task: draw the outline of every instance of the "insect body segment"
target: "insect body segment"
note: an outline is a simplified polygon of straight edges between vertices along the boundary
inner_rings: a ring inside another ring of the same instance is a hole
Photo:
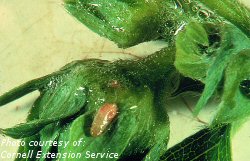
[[[92,123],[92,125],[90,131],[91,135],[94,137],[96,137],[102,134],[111,123],[117,115],[118,111],[117,104],[107,103],[103,105],[97,112]]]

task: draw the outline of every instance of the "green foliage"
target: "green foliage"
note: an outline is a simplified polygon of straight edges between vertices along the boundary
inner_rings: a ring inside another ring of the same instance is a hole
[[[243,51],[233,57],[226,69],[225,72],[224,91],[222,95],[222,100],[219,106],[219,110],[217,114],[214,119],[214,123],[212,124],[223,123],[232,123],[241,120],[245,120],[249,117],[250,113],[250,105],[249,94],[250,88],[246,89],[248,93],[244,93],[241,89],[241,84],[244,80],[245,82],[245,87],[250,84],[249,80],[250,76],[250,56],[249,54],[250,50],[243,50]],[[237,123],[236,126],[237,126],[241,125]]]
[[[115,0],[106,1],[100,0],[70,0],[72,1],[65,0],[65,7],[68,11],[70,13],[80,21],[90,28],[90,29],[99,34],[106,37],[115,42],[121,47],[127,47],[135,45],[142,42],[157,38],[160,36],[158,32],[159,26],[164,22],[161,18],[166,15],[165,11],[160,8],[166,4],[165,0],[151,1],[146,2],[142,0],[137,1]]]
[[[235,0],[212,0],[208,1],[202,0],[168,0],[149,1],[135,0],[64,0],[66,10],[81,22],[95,32],[115,42],[120,47],[129,47],[147,41],[158,39],[163,39],[169,46],[147,57],[136,60],[120,60],[113,62],[101,60],[84,60],[72,62],[64,67],[59,71],[44,77],[30,81],[6,93],[0,97],[0,106],[10,102],[34,90],[39,90],[40,95],[32,107],[26,123],[20,124],[12,128],[0,129],[1,133],[15,138],[19,138],[28,143],[32,140],[43,141],[69,141],[68,147],[54,146],[31,147],[27,145],[19,148],[19,152],[28,154],[29,150],[40,151],[44,154],[51,153],[80,153],[85,154],[89,151],[102,153],[113,152],[119,154],[119,159],[114,158],[106,160],[139,160],[149,161],[164,160],[204,160],[209,161],[220,160],[231,161],[231,134],[250,116],[250,42],[249,37],[250,11]],[[195,108],[194,115],[197,115],[210,99],[216,94],[220,97],[220,101],[217,112],[210,126],[185,139],[180,143],[169,149],[167,147],[169,136],[169,122],[165,106],[165,101],[167,97],[175,96],[189,90],[199,91],[203,88],[193,89],[184,87],[191,82],[195,86],[206,85]],[[118,107],[117,117],[110,124],[100,136],[95,137],[90,135],[90,129],[96,113],[105,103],[115,103]],[[82,140],[82,146],[72,146],[73,142]],[[59,160],[77,160],[68,158],[62,158]],[[88,160],[83,156],[80,160]],[[105,158],[99,158],[95,160],[105,160]],[[41,161],[46,159],[40,157]],[[36,160],[34,157],[29,160]]]
[[[196,116],[219,87],[220,83],[224,79],[223,94],[228,96],[227,98],[223,97],[222,103],[231,108],[237,107],[236,103],[232,103],[233,99],[239,89],[240,82],[249,78],[249,57],[250,41],[248,37],[234,26],[226,24],[222,24],[215,26],[208,24],[200,24],[197,22],[192,22],[187,25],[184,31],[177,36],[176,47],[177,48],[175,66],[183,75],[199,80],[205,83],[205,88],[199,101],[196,106],[194,113]],[[246,103],[250,100],[244,102],[235,100],[235,102],[243,103],[246,108],[249,106]],[[229,74],[223,75],[226,70],[232,72]],[[229,87],[228,83],[233,84],[234,87]],[[233,61],[234,67],[229,67]],[[236,63],[241,63],[237,68]],[[244,59],[244,62],[240,59]]]
[[[156,149],[163,152],[167,145],[169,132],[169,123],[162,99],[165,95],[161,89],[156,89],[145,81],[137,82],[133,82],[135,73],[143,68],[148,72],[147,68],[154,68],[154,62],[148,63],[147,59],[152,60],[150,56],[140,63],[137,61],[130,61],[122,62],[122,61],[111,63],[107,61],[95,60],[87,60],[74,62],[66,66],[59,71],[60,75],[57,72],[49,76],[49,81],[43,81],[44,78],[38,79],[31,81],[32,84],[37,81],[45,83],[37,88],[41,94],[35,103],[31,110],[26,123],[20,124],[12,128],[5,129],[1,129],[1,133],[16,138],[24,138],[27,146],[31,139],[35,139],[39,141],[70,141],[68,148],[44,146],[40,147],[42,154],[61,152],[60,153],[70,152],[75,153],[80,152],[84,154],[88,151],[97,152],[109,152],[118,153],[120,158],[125,158],[131,155],[145,154],[150,149],[157,146],[162,148]],[[106,102],[109,103],[116,103],[118,107],[118,118],[105,131],[100,137],[94,137],[90,135],[90,128],[96,111]],[[22,89],[27,90],[23,87],[30,86],[28,83],[14,89],[2,96],[3,103]],[[92,144],[90,146],[79,146],[75,147],[71,144],[80,139],[84,139],[84,145]],[[171,80],[161,77],[155,79],[152,83],[160,81],[167,84]],[[20,151],[26,153],[34,147],[20,147]],[[161,58],[162,53],[168,52],[165,49],[157,53],[157,57]],[[159,158],[161,153],[152,155],[151,158]],[[170,70],[174,59],[171,58],[169,64]],[[172,70],[167,71],[162,73],[172,75]],[[148,75],[140,75],[142,79]],[[68,158],[62,158],[62,160],[71,160]],[[43,157],[39,160],[46,160]],[[87,158],[80,158],[81,161]],[[115,81],[116,85],[111,84]]]
[[[221,125],[214,127],[201,130],[195,134],[185,139],[180,143],[169,149],[161,158],[161,160],[168,161],[211,161],[231,161],[231,150],[230,145],[231,143],[230,138],[230,132],[231,126],[227,124],[223,124],[225,125]]]
[[[180,33],[177,38],[176,41],[176,56],[175,65],[178,70],[185,76],[190,77],[194,79],[201,80],[203,83],[209,64],[209,57],[204,53],[202,53],[202,47],[208,47],[209,45],[209,39],[207,33],[207,32],[204,27],[200,24],[196,22],[191,22],[185,27],[185,31]]]
[[[217,13],[229,21],[240,29],[249,37],[250,35],[250,30],[249,25],[250,27],[250,20],[249,22],[250,17],[250,13],[248,8],[247,8],[237,0],[208,0],[210,1],[204,0],[200,0],[204,5],[210,8],[216,13]]]

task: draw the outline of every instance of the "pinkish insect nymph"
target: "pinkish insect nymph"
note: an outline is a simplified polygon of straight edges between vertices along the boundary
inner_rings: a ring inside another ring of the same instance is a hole
[[[96,137],[102,134],[111,123],[117,115],[118,111],[117,105],[113,103],[106,103],[99,109],[95,115],[90,131],[90,132],[93,137]]]

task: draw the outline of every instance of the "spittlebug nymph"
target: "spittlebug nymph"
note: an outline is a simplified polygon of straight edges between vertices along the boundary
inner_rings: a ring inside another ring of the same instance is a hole
[[[92,125],[90,131],[91,135],[94,137],[96,137],[102,134],[111,123],[117,115],[118,111],[117,105],[113,103],[107,103],[103,105],[97,112],[92,123]]]

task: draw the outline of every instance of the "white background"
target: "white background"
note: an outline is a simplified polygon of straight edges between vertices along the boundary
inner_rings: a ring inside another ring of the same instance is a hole
[[[9,90],[27,81],[50,73],[58,69],[73,60],[95,57],[105,59],[132,58],[149,54],[165,46],[165,44],[160,42],[152,42],[144,44],[131,48],[125,50],[117,48],[115,44],[106,39],[99,36],[88,29],[77,21],[64,10],[61,1],[57,0],[0,0],[0,95]],[[179,142],[184,138],[201,129],[204,125],[196,120],[183,102],[181,98],[174,100],[170,100],[167,106],[169,111],[171,126],[171,137],[169,145],[173,145]],[[21,122],[24,122],[28,112],[33,102],[38,95],[37,91],[14,102],[0,108],[0,128],[5,128],[13,126]],[[250,157],[249,149],[250,141],[250,122],[246,122],[241,129],[233,139],[233,156],[235,161],[247,161]],[[208,122],[213,112],[212,108],[207,107],[199,117],[203,120]],[[193,96],[188,99],[185,97],[191,108],[198,96]],[[0,147],[0,151],[7,150],[11,152],[15,152],[17,148],[9,147]],[[250,6],[250,0],[244,0],[244,2]],[[213,106],[216,104],[212,102],[209,106]]]

